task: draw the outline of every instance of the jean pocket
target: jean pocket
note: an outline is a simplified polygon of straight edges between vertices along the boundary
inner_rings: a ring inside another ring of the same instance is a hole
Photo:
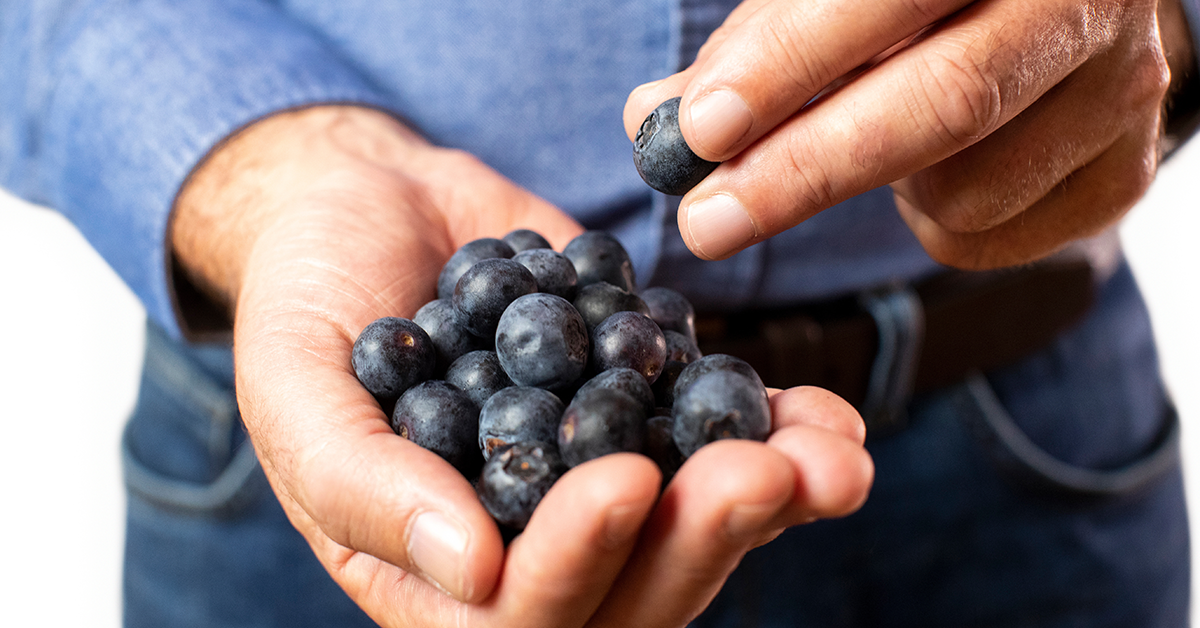
[[[186,347],[170,339],[151,324],[147,334],[145,361],[137,405],[123,432],[121,444],[121,458],[125,485],[130,495],[158,507],[182,514],[224,516],[232,514],[248,504],[266,488],[256,455],[242,428],[234,393],[197,362],[196,353],[215,349]]]
[[[1032,490],[1061,497],[1098,498],[1133,494],[1149,486],[1179,465],[1180,425],[1178,414],[1169,399],[1165,402],[1159,431],[1148,444],[1137,446],[1121,464],[1099,468],[1068,462],[1052,454],[1029,437],[1005,407],[986,377],[980,373],[968,378],[959,389],[960,415],[1004,476]]]

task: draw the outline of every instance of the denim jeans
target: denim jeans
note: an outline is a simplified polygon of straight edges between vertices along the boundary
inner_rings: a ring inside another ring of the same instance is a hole
[[[751,552],[695,626],[878,626],[882,627],[1075,626],[1181,627],[1188,625],[1189,543],[1178,452],[1177,421],[1161,383],[1148,317],[1127,267],[1105,284],[1094,312],[1050,347],[1016,364],[912,400],[907,430],[867,443],[876,465],[876,481],[865,507],[850,517],[793,528],[766,547]],[[329,578],[275,501],[241,429],[233,399],[231,358],[226,347],[179,346],[151,325],[141,396],[123,440],[129,504],[125,576],[126,626],[372,626]]]

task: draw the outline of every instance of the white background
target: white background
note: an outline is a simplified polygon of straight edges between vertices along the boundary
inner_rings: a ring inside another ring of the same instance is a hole
[[[0,395],[4,433],[0,441],[0,536],[6,547],[0,558],[0,612],[6,625],[118,627],[123,504],[118,463],[118,439],[123,420],[132,407],[140,364],[143,310],[130,292],[65,221],[49,211],[28,206],[0,193]],[[1183,416],[1185,459],[1190,495],[1198,495],[1200,463],[1200,326],[1197,322],[1200,261],[1200,205],[1196,189],[1200,171],[1200,141],[1162,168],[1159,180],[1122,227],[1127,250],[1147,294],[1161,346],[1164,369]]]

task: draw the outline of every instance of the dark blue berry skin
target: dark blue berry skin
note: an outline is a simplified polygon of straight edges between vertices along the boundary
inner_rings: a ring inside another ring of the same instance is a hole
[[[706,161],[697,156],[687,144],[680,130],[678,116],[681,98],[676,97],[661,104],[646,118],[635,136],[633,150],[634,163],[643,180],[652,188],[664,194],[682,196],[694,187],[717,167],[720,163]]]
[[[554,391],[573,384],[583,373],[589,359],[589,339],[583,319],[571,304],[563,298],[543,293],[536,293],[520,297],[514,301],[501,317],[496,333],[496,352],[505,371],[516,385],[544,388]]]
[[[614,368],[630,368],[641,374],[652,385],[659,377],[666,361],[667,351],[665,337],[655,322],[643,314],[632,312],[618,312],[607,318],[594,329],[592,336],[592,356],[594,367],[598,372]]]
[[[543,236],[536,232],[528,229],[517,229],[506,234],[501,240],[509,245],[515,253],[519,253],[523,251],[535,249],[552,249],[551,245]]]
[[[701,376],[710,372],[723,370],[735,372],[751,379],[758,387],[763,388],[763,396],[767,396],[760,377],[750,364],[739,358],[725,354],[710,354],[688,364],[679,375],[675,385],[674,396],[676,400],[682,395],[683,391]]]
[[[626,393],[643,405],[643,410],[647,416],[652,414],[656,405],[654,394],[649,383],[638,371],[628,368],[614,368],[603,371],[590,379],[580,387],[576,394],[581,394],[595,388],[610,388]]]
[[[568,466],[573,467],[600,456],[620,452],[640,452],[644,443],[647,417],[640,402],[623,392],[609,388],[597,388],[576,395],[564,413],[558,431],[558,446],[564,461]]]
[[[583,318],[590,333],[594,328],[611,315],[621,311],[629,311],[636,312],[649,316],[650,310],[642,299],[637,295],[606,282],[599,282],[580,287],[573,304]]]
[[[450,258],[443,267],[439,275],[437,287],[437,298],[442,299],[451,299],[459,278],[471,267],[480,261],[491,258],[511,258],[515,253],[511,246],[501,240],[494,238],[482,238],[467,243],[458,249]]]
[[[627,292],[634,292],[636,288],[635,274],[631,259],[623,245],[613,236],[603,231],[586,231],[575,238],[565,246],[562,252],[573,264],[576,270],[580,287],[602,281],[610,283]]]
[[[688,363],[698,360],[702,357],[702,353],[693,341],[683,334],[672,330],[664,330],[664,337],[666,341],[667,351],[667,360]]]
[[[478,445],[485,459],[490,459],[494,452],[519,442],[534,441],[555,442],[564,407],[563,403],[554,394],[540,388],[515,386],[501,390],[488,399],[482,406],[479,417],[479,432]]]
[[[651,416],[647,421],[647,430],[646,437],[643,447],[643,453],[654,461],[662,473],[664,486],[671,480],[684,462],[684,457],[675,444],[673,434],[673,417],[668,414]]]
[[[519,252],[512,259],[526,267],[533,275],[536,281],[539,292],[554,294],[568,300],[574,299],[577,291],[577,275],[574,266],[569,259],[560,253],[544,248],[539,248]]]
[[[659,377],[652,386],[655,397],[656,406],[662,408],[671,408],[674,403],[676,382],[680,374],[687,364],[681,362],[669,360],[664,365],[662,372]]]
[[[392,415],[391,426],[397,434],[441,456],[467,477],[474,477],[478,472],[484,460],[478,448],[478,431],[479,407],[461,390],[442,380],[428,380],[409,389],[398,400]]]
[[[434,374],[439,376],[445,373],[451,364],[460,357],[470,352],[489,348],[490,344],[489,339],[481,338],[471,333],[457,322],[457,315],[451,300],[437,299],[426,304],[418,310],[413,320],[427,332],[435,347],[437,355],[437,366]]]
[[[682,455],[687,458],[704,445],[717,440],[732,438],[765,441],[770,431],[771,421],[769,404],[764,387],[750,378],[732,371],[716,370],[702,375],[676,397],[673,409],[673,439]]]
[[[436,368],[436,349],[428,334],[412,320],[396,317],[384,317],[373,322],[364,329],[354,343],[351,356],[351,364],[359,381],[383,406],[388,407],[409,388],[433,376]]]
[[[452,302],[460,325],[476,336],[489,338],[494,335],[501,316],[507,307],[519,297],[537,292],[537,282],[527,268],[510,259],[493,258],[480,261],[466,271],[456,285]]]
[[[695,311],[689,300],[679,292],[666,287],[652,287],[641,291],[639,295],[649,308],[649,316],[665,331],[676,331],[686,336],[694,343],[696,342],[695,319]]]
[[[541,500],[567,468],[552,444],[541,442],[526,442],[516,444],[495,453],[484,466],[477,487],[477,492],[484,507],[499,524],[519,531],[524,529]]]
[[[464,392],[480,407],[495,393],[514,384],[504,371],[495,352],[488,350],[478,350],[466,354],[457,359],[447,370],[443,379]]]

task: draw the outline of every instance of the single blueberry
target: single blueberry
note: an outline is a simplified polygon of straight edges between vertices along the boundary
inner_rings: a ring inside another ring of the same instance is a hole
[[[536,281],[539,292],[553,294],[571,301],[575,297],[577,290],[577,274],[573,264],[567,257],[550,249],[539,248],[519,252],[511,259],[526,267],[533,275]]]
[[[657,324],[646,316],[636,312],[617,312],[596,326],[592,334],[592,360],[596,372],[622,367],[633,369],[642,375],[652,385],[660,375],[667,358],[666,339]]]
[[[413,320],[427,332],[435,347],[437,355],[436,375],[444,374],[452,363],[460,357],[470,352],[490,347],[489,339],[481,338],[471,333],[458,323],[456,312],[451,301],[444,299],[436,299],[428,303],[418,310]]]
[[[661,104],[649,114],[637,132],[633,147],[633,157],[636,168],[643,179],[650,187],[665,194],[680,196],[687,193],[716,168],[720,163],[702,160],[690,149],[680,130],[678,116],[681,98],[676,97]]]
[[[436,453],[449,462],[466,477],[473,477],[479,472],[483,459],[477,445],[478,437],[479,407],[461,390],[442,380],[428,380],[409,389],[398,400],[392,415],[391,426],[396,433],[412,442]]]
[[[351,365],[359,381],[382,405],[387,406],[396,401],[405,390],[433,376],[436,366],[436,349],[428,334],[412,320],[396,317],[384,317],[371,322],[360,334],[352,348]]]
[[[600,231],[586,231],[575,238],[565,246],[562,252],[573,264],[576,270],[580,287],[602,281],[608,282],[627,292],[632,292],[636,289],[635,272],[630,258],[624,246],[613,235]]]
[[[477,405],[481,406],[494,394],[514,384],[503,369],[495,352],[488,350],[478,350],[466,354],[455,360],[447,370],[444,379],[466,393]]]
[[[527,442],[516,444],[499,451],[489,459],[483,468],[477,487],[477,492],[483,506],[499,524],[519,531],[524,529],[541,500],[567,468],[552,444],[540,442]]]
[[[765,391],[761,384],[739,373],[727,370],[716,370],[702,375],[676,397],[673,409],[673,439],[682,455],[687,458],[704,445],[717,440],[732,438],[765,441],[770,432],[771,420],[769,404]]]
[[[558,429],[565,405],[552,393],[541,388],[512,386],[497,392],[484,403],[479,414],[479,428],[478,445],[485,459],[490,459],[494,452],[505,447],[524,441],[536,441],[555,442]]]
[[[496,332],[496,352],[508,376],[518,385],[539,387],[554,391],[573,384],[583,373],[589,359],[589,339],[583,319],[571,304],[563,298],[543,293],[534,293],[517,298],[501,316]]]
[[[675,331],[683,334],[696,343],[695,312],[691,303],[684,295],[677,291],[666,287],[652,287],[641,291],[639,295],[649,308],[649,316],[665,331]]]
[[[501,240],[494,238],[481,238],[465,244],[456,251],[444,265],[439,275],[437,286],[437,299],[451,299],[458,280],[469,268],[480,261],[490,258],[511,258],[515,253],[511,246]]]
[[[476,263],[461,276],[455,288],[452,302],[455,310],[457,322],[471,333],[484,338],[492,337],[502,314],[509,305],[519,297],[537,292],[536,280],[526,267],[510,259],[490,258]]]
[[[597,388],[577,394],[564,413],[558,431],[558,446],[564,461],[568,466],[573,467],[595,458],[612,453],[623,452],[640,452],[644,443],[647,417],[641,403],[622,391],[610,388]]]
[[[512,248],[514,252],[519,253],[523,251],[535,249],[552,249],[551,244],[540,234],[532,230],[526,229],[516,229],[503,236],[502,240]]]
[[[583,318],[589,333],[601,322],[616,312],[625,311],[637,312],[648,316],[650,311],[644,301],[638,296],[606,282],[597,282],[580,288],[573,304]]]

